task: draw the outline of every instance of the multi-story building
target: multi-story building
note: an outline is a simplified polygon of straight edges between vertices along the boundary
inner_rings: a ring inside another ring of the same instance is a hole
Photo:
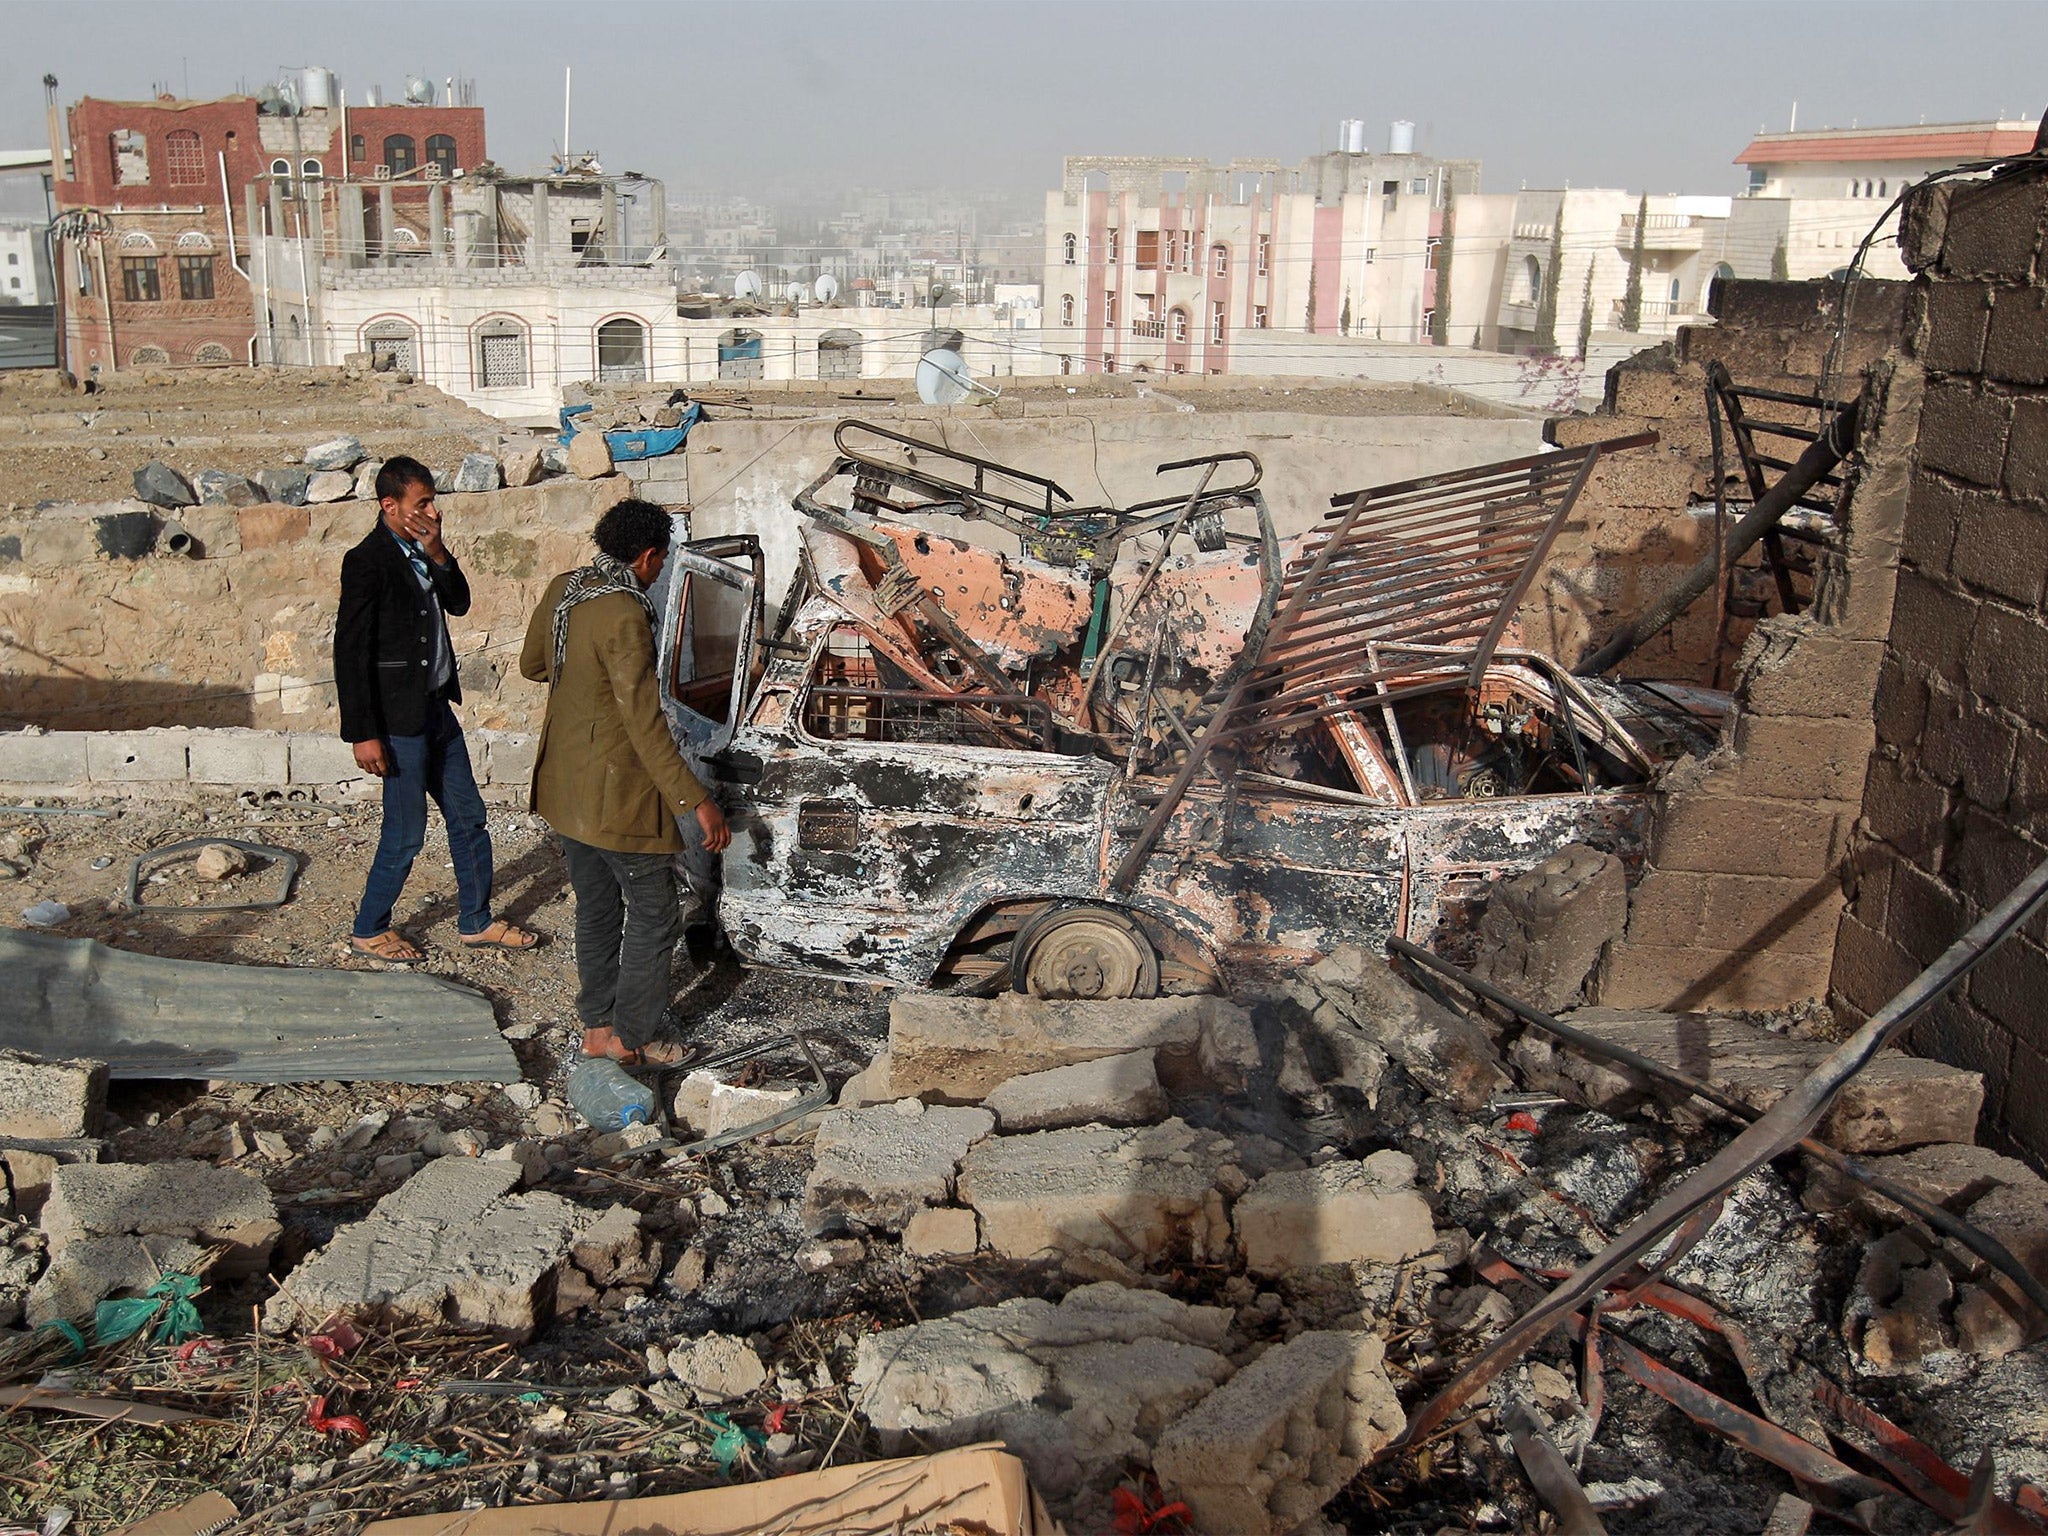
[[[1258,372],[1261,355],[1283,345],[1273,333],[1427,341],[1435,300],[1436,250],[1447,196],[1478,192],[1479,163],[1414,154],[1411,124],[1396,123],[1387,154],[1366,152],[1362,124],[1346,122],[1340,140],[1346,147],[1287,167],[1276,161],[1235,160],[1221,167],[1196,158],[1068,157],[1061,190],[1048,194],[1045,227],[1045,347],[1067,372]]]
[[[40,221],[22,219],[0,219],[0,306],[36,306],[48,303],[39,274],[43,262],[44,226]]]
[[[164,98],[140,103],[83,98],[67,114],[72,174],[55,186],[65,365],[79,374],[148,365],[245,363],[280,352],[271,338],[305,319],[284,313],[251,286],[251,242],[258,237],[320,240],[334,204],[328,189],[347,181],[376,179],[392,190],[380,206],[389,239],[403,242],[415,210],[424,212],[430,189],[486,162],[482,108],[429,103],[349,106],[326,70],[297,71],[289,90],[203,101]],[[432,86],[415,81],[414,97],[431,97]]]

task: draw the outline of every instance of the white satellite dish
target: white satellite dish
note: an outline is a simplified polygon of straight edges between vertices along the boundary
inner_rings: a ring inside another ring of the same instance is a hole
[[[791,282],[785,291],[786,300],[793,304],[801,305],[811,295],[808,286],[800,282]]]
[[[813,292],[816,302],[821,305],[829,305],[839,292],[839,281],[830,274],[824,274],[817,278],[813,286]]]
[[[757,297],[763,292],[762,280],[759,274],[751,269],[739,273],[734,282],[734,295],[736,299],[745,299]]]
[[[973,378],[961,353],[949,348],[933,348],[920,358],[915,371],[915,384],[920,401],[929,405],[951,405],[961,403],[977,393],[993,399],[999,395],[999,389],[981,383]]]

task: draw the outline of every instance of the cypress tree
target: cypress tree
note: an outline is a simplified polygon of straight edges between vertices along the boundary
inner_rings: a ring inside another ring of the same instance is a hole
[[[1645,248],[1645,228],[1647,221],[1647,194],[1643,194],[1639,205],[1624,297],[1621,321],[1622,329],[1632,332],[1640,332],[1642,313],[1642,284]]]
[[[1449,346],[1452,294],[1451,285],[1456,213],[1455,193],[1447,192],[1442,236],[1436,249],[1436,301],[1432,316],[1432,340],[1439,346]]]
[[[1594,321],[1592,290],[1593,268],[1589,261],[1584,284],[1583,299],[1577,339],[1577,355],[1582,361],[1588,356]]]
[[[1787,246],[1785,240],[1781,238],[1774,249],[1771,261],[1771,280],[1776,281],[1789,281],[1789,266]]]
[[[1540,349],[1550,352],[1556,351],[1556,327],[1562,255],[1562,230],[1563,202],[1561,198],[1557,215],[1554,221],[1548,261],[1544,273],[1535,327],[1535,342]]]

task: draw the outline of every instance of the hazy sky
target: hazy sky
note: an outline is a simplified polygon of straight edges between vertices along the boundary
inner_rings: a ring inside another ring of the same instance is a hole
[[[390,95],[409,73],[474,79],[493,158],[510,169],[538,168],[561,139],[563,65],[574,66],[574,148],[599,150],[606,168],[664,177],[672,187],[752,192],[937,187],[1031,193],[1055,185],[1067,152],[1299,157],[1333,146],[1338,119],[1361,116],[1381,149],[1389,119],[1412,118],[1425,151],[1482,159],[1484,190],[1571,184],[1710,193],[1739,188],[1732,158],[1762,123],[1782,129],[1796,99],[1801,127],[2037,115],[2048,92],[2048,6],[2040,3],[1540,3],[1282,3],[1081,3],[1077,0],[817,3],[532,3],[185,0],[11,0],[0,50],[0,148],[43,141],[41,76],[56,73],[62,100],[146,97],[154,86],[206,96],[272,81],[281,66],[317,63],[335,70],[352,98],[374,83]]]

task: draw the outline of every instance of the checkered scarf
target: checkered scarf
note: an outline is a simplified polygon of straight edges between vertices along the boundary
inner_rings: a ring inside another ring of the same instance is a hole
[[[644,588],[628,565],[600,551],[591,563],[572,572],[553,614],[553,666],[551,681],[559,679],[564,660],[570,611],[579,603],[618,592],[629,593],[645,611],[651,626],[657,617]]]

